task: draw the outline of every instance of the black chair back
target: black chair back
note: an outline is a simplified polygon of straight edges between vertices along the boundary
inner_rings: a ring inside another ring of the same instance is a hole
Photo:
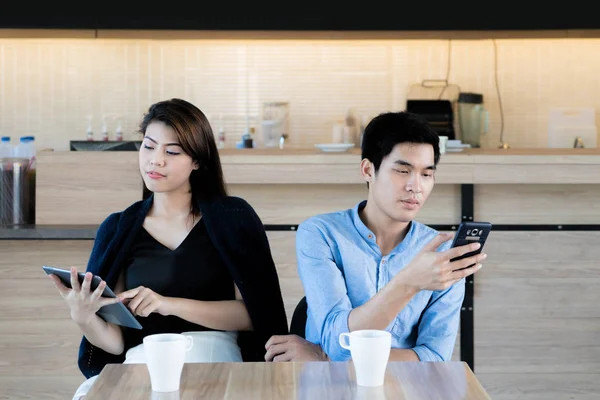
[[[307,304],[306,297],[303,297],[299,302],[294,311],[291,322],[290,329],[290,333],[305,338],[305,330],[307,318]]]

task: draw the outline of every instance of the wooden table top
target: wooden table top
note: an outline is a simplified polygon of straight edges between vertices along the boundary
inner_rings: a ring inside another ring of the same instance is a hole
[[[312,362],[307,363],[202,363],[184,364],[179,392],[163,393],[152,392],[147,367],[143,364],[110,364],[105,367],[87,396],[85,400],[126,399],[130,400],[145,399],[161,400],[214,399],[279,399],[310,400],[333,399],[371,400],[390,399],[402,400],[439,399],[449,400],[458,399],[486,399],[490,398],[465,362],[430,363],[426,362],[389,362],[384,385],[375,389],[356,386],[354,369],[352,363],[338,362]]]

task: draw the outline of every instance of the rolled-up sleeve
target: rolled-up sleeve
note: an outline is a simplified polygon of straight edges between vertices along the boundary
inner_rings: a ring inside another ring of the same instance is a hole
[[[419,324],[416,345],[413,349],[416,353],[421,361],[448,361],[451,359],[456,340],[457,333],[460,320],[460,312],[465,293],[465,279],[462,279],[444,291],[434,291],[425,310],[423,311],[421,320]],[[438,251],[444,251],[450,248],[450,243],[448,242],[439,247]]]
[[[304,288],[308,306],[308,317],[306,331],[306,339],[321,346],[332,361],[346,361],[350,359],[350,353],[339,345],[339,334],[349,332],[348,323],[348,318],[352,308],[343,274],[334,261],[332,250],[322,231],[309,220],[299,226],[296,239],[296,248],[299,274]]]
[[[420,361],[450,361],[455,344],[460,316],[460,310],[464,296],[465,290],[465,280],[463,279],[446,290],[442,292],[434,292],[428,305],[423,314],[418,330],[417,345],[412,349],[418,354]]]

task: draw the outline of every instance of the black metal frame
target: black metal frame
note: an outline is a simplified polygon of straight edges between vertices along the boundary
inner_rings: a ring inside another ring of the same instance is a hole
[[[461,309],[460,317],[460,356],[461,360],[467,363],[473,372],[475,371],[474,354],[474,276],[468,276],[466,280],[465,295]],[[493,224],[493,231],[600,231],[600,224],[522,224],[511,224],[499,225]],[[461,184],[461,222],[466,222],[473,221],[475,217],[474,202],[474,184]],[[296,231],[299,225],[264,225],[267,231]],[[454,225],[445,225],[431,224],[429,226],[439,231],[453,231],[458,229],[458,224]]]
[[[460,314],[460,346],[461,360],[467,363],[474,373],[474,276],[470,275],[465,280],[465,294]],[[474,220],[474,184],[461,184],[461,222],[468,222]]]

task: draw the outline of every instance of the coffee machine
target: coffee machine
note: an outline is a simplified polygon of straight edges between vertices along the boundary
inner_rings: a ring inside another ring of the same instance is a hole
[[[420,99],[418,100],[407,100],[407,104],[406,111],[420,116],[426,120],[436,133],[440,136],[447,136],[449,140],[456,140],[454,126],[454,114],[452,104],[449,100],[440,100]]]

